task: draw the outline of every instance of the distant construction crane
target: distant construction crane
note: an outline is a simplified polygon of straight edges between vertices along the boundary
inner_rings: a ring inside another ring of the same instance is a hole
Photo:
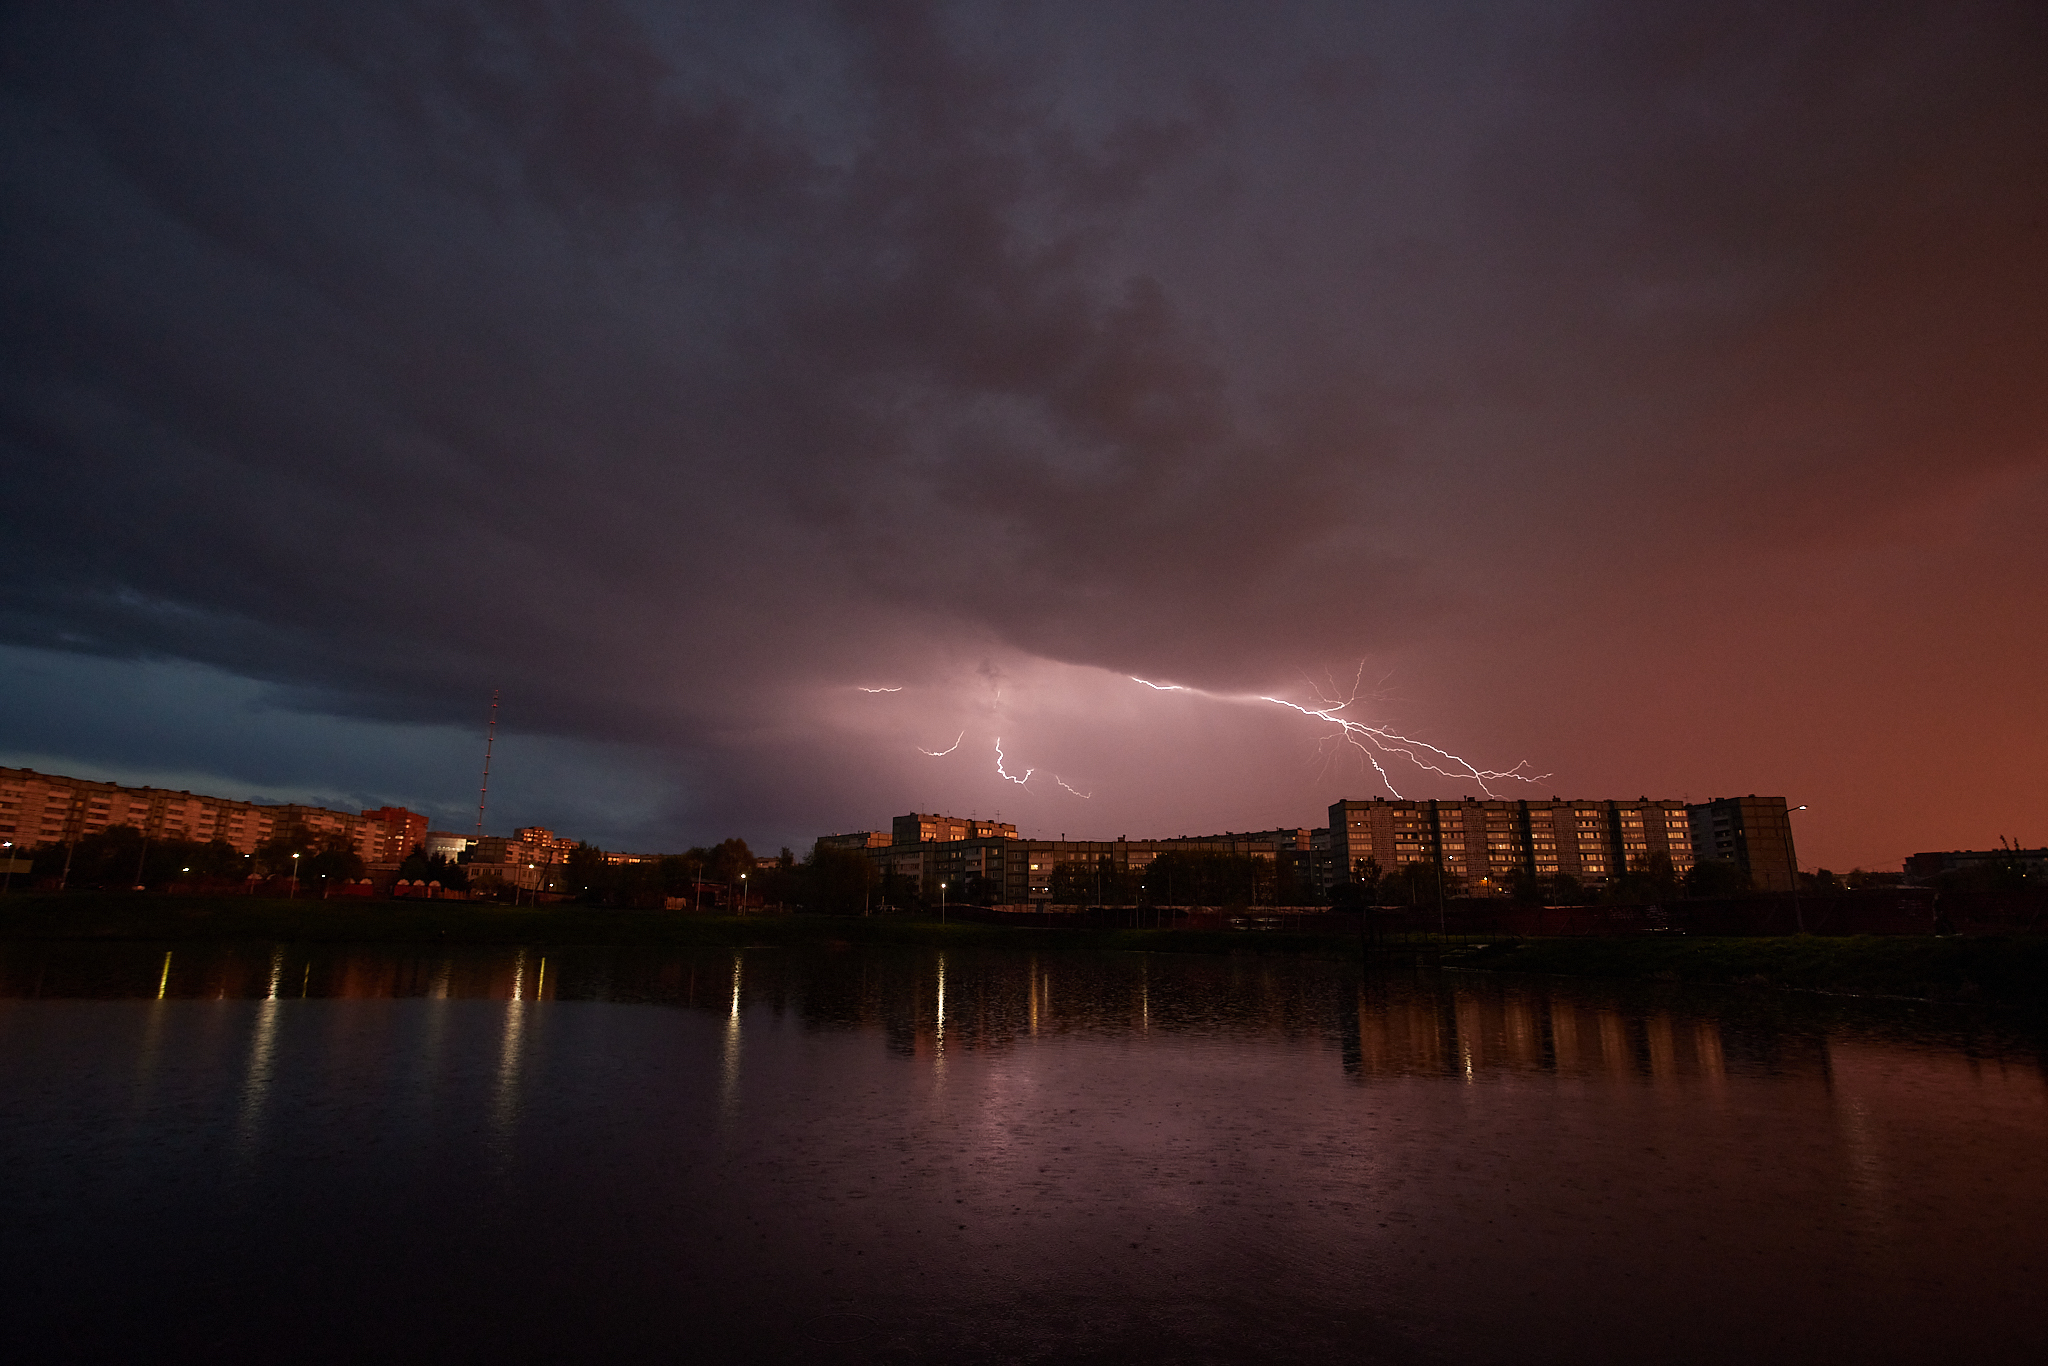
[[[494,687],[491,703],[487,728],[487,740],[480,789],[476,836],[479,841],[483,838],[484,817],[492,752],[494,741],[496,715],[498,708],[499,690]]]

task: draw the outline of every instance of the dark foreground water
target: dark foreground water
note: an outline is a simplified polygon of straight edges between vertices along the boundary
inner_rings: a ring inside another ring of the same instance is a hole
[[[1288,960],[754,950],[694,953],[0,947],[0,1327],[11,1360],[1346,1361],[2038,1360],[2048,1339],[2048,1096],[2037,1039],[1994,1018],[1768,995],[1391,974]]]

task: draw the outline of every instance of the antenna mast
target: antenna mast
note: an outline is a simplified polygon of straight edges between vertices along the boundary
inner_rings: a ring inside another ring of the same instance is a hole
[[[487,739],[480,790],[476,835],[478,840],[483,839],[483,830],[485,803],[487,797],[488,781],[495,730],[495,723],[498,704],[499,690],[494,687],[487,729]]]

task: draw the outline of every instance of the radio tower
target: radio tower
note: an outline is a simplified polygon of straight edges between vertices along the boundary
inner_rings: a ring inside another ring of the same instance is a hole
[[[476,836],[479,841],[483,838],[484,814],[495,729],[495,722],[498,705],[499,690],[494,687],[487,729],[487,739],[480,790]]]

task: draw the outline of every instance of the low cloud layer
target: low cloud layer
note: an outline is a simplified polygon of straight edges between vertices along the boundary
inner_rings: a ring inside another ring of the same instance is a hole
[[[768,844],[912,807],[1044,802],[1033,823],[1067,819],[1053,799],[916,753],[957,732],[1013,737],[1086,774],[1069,833],[1315,821],[1320,804],[1370,783],[1317,757],[1315,734],[1238,706],[1126,713],[1131,674],[1253,696],[1373,666],[1385,715],[1505,765],[1526,757],[1587,793],[1811,789],[1838,862],[1888,857],[1925,833],[1968,843],[2003,831],[1868,825],[1893,791],[1967,791],[1971,821],[2048,822],[2039,800],[1998,767],[2024,720],[2003,701],[2043,662],[2038,630],[1999,637],[1993,623],[2041,614],[2048,312],[2048,36],[2034,5],[1419,7],[358,4],[23,6],[9,11],[0,79],[0,447],[11,475],[0,509],[0,639],[42,660],[181,661],[261,685],[270,705],[378,728],[384,790],[459,793],[461,779],[407,780],[406,727],[473,728],[493,685],[524,732],[599,757],[625,745],[668,778],[668,797],[529,810],[617,842],[675,844],[736,830]],[[10,716],[15,752],[97,752],[91,721]],[[256,780],[252,756],[195,730],[187,767]],[[1903,655],[1927,647],[1965,665],[1937,678]]]

